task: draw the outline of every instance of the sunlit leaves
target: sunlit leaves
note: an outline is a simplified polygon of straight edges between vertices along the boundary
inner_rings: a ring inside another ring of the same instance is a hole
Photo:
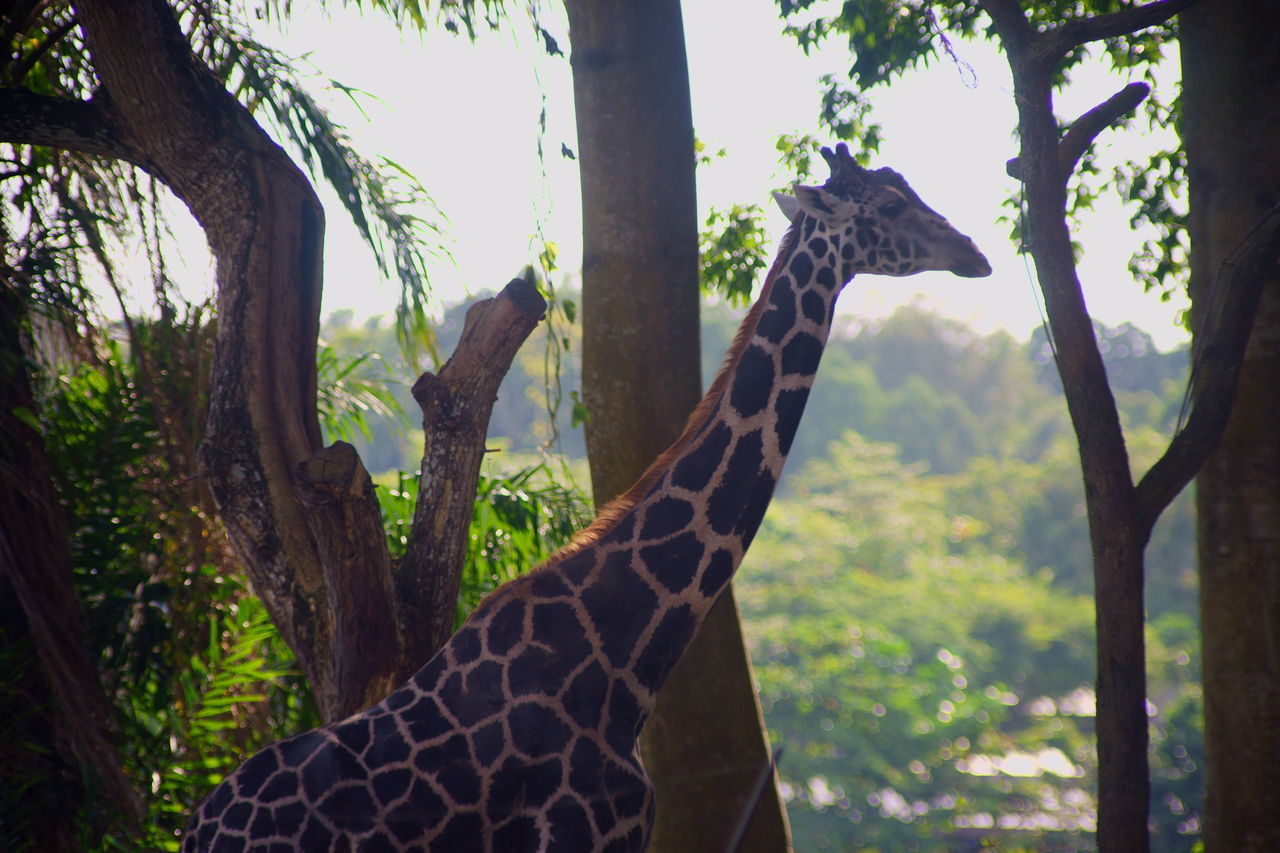
[[[766,254],[767,238],[764,227],[764,212],[756,205],[734,205],[727,211],[712,210],[705,223],[705,230],[699,235],[700,271],[701,284],[704,291],[721,295],[734,305],[744,305],[749,302],[752,290],[768,262]]]

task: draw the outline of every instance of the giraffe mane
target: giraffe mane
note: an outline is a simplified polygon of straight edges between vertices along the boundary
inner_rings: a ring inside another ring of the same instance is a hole
[[[795,243],[799,218],[788,229],[780,242],[778,253],[765,278],[760,294],[740,325],[721,365],[706,394],[691,413],[679,438],[658,456],[634,484],[625,492],[602,507],[594,520],[568,543],[550,557],[543,565],[558,562],[588,547],[614,528],[638,504],[677,457],[682,454],[709,420],[721,399],[733,370],[754,333],[760,316],[767,307],[774,280],[790,256]]]

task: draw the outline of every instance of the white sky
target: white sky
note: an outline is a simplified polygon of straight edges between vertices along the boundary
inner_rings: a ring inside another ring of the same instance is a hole
[[[448,218],[446,244],[455,262],[441,261],[431,273],[438,297],[447,303],[504,284],[527,262],[539,220],[546,238],[559,244],[561,269],[575,273],[581,256],[579,189],[576,162],[560,157],[561,142],[576,150],[569,62],[545,56],[519,18],[503,32],[482,34],[478,44],[443,33],[403,35],[379,16],[338,10],[322,15],[296,7],[286,33],[262,32],[263,40],[306,59],[319,74],[317,91],[328,77],[370,93],[362,113],[339,95],[324,98],[365,155],[390,157],[420,178]],[[885,139],[872,165],[888,165],[903,173],[926,201],[974,239],[993,262],[994,275],[977,281],[934,272],[907,279],[860,276],[846,290],[840,302],[842,316],[873,318],[913,299],[986,332],[1003,327],[1023,339],[1041,320],[1027,264],[1012,251],[1007,225],[996,222],[1015,183],[1003,171],[1013,152],[1014,107],[1007,65],[991,44],[961,42],[955,49],[973,74],[941,60],[874,96]],[[782,31],[775,0],[691,0],[684,5],[695,131],[711,151],[726,149],[728,156],[698,170],[699,212],[740,203],[765,203],[770,188],[792,180],[779,172],[774,142],[779,134],[805,132],[825,137],[817,126],[820,74],[834,72],[843,77],[851,58],[839,43],[806,57]],[[1166,303],[1143,293],[1127,272],[1128,257],[1141,243],[1116,199],[1102,199],[1076,238],[1086,247],[1080,270],[1090,311],[1104,323],[1135,322],[1165,349],[1187,339],[1173,321],[1183,302]],[[334,195],[321,187],[328,216],[324,313],[351,307],[359,317],[392,312],[400,286],[382,279]],[[1105,71],[1100,63],[1078,71],[1072,89],[1059,99],[1059,116],[1073,118],[1129,82]],[[1110,163],[1164,146],[1134,129],[1103,133]],[[545,95],[548,114],[546,174],[536,158],[537,121]],[[567,27],[561,18],[543,22],[568,51]],[[776,241],[786,222],[770,206],[769,232]]]

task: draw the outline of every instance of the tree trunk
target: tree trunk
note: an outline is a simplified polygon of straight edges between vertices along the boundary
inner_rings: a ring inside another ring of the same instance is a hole
[[[470,335],[466,356],[446,366],[435,380],[424,427],[432,453],[468,460],[466,465],[426,466],[410,549],[429,556],[392,567],[370,478],[352,449],[341,443],[322,449],[316,406],[315,358],[320,303],[323,212],[309,181],[192,53],[165,0],[77,0],[77,12],[93,64],[107,94],[73,113],[101,123],[87,131],[67,121],[57,130],[96,150],[118,151],[162,180],[186,203],[205,231],[217,262],[218,330],[212,369],[208,425],[199,456],[233,546],[281,634],[294,650],[326,720],[340,719],[380,699],[423,664],[435,649],[423,624],[452,624],[457,582],[488,418],[500,379],[519,344],[541,316],[541,299],[515,283],[492,301],[503,309],[481,311],[483,333]],[[444,612],[442,619],[426,618],[424,605]]]
[[[679,435],[686,418],[699,399],[697,227],[694,176],[695,159],[682,21],[678,0],[644,3],[568,0],[584,219],[583,297],[583,393],[589,416],[585,433],[597,506],[624,492]],[[656,820],[650,850],[724,849],[749,802],[755,781],[770,758],[731,590],[715,608],[664,687],[640,740],[643,760],[657,790]],[[775,785],[769,784],[740,849],[778,852],[788,847],[785,817]]]
[[[1280,408],[1280,285],[1273,259],[1239,378],[1238,396],[1222,443],[1199,475],[1197,486],[1205,720],[1206,782],[1205,842],[1209,853],[1258,853],[1280,849],[1280,619],[1280,432],[1275,421]],[[1270,0],[1221,0],[1199,5],[1182,14],[1180,29],[1183,70],[1183,132],[1189,168],[1193,325],[1198,341],[1225,301],[1239,298],[1221,266],[1280,200],[1280,154],[1274,144],[1280,133],[1280,7]]]

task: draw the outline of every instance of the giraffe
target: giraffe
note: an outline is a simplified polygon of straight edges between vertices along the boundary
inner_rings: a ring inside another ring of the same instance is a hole
[[[991,267],[975,245],[923,202],[896,171],[858,167],[843,144],[821,151],[832,172],[822,187],[799,185],[778,200],[791,222],[759,297],[748,312],[716,378],[679,438],[630,489],[548,562],[490,594],[435,657],[384,700],[347,719],[277,742],[253,756],[221,783],[194,812],[183,839],[183,851],[311,850],[374,851],[637,851],[645,848],[653,816],[653,790],[639,759],[636,740],[664,680],[737,567],[762,520],[791,444],[831,326],[835,297],[856,272],[901,276],[938,269],[966,277],[987,276]]]

